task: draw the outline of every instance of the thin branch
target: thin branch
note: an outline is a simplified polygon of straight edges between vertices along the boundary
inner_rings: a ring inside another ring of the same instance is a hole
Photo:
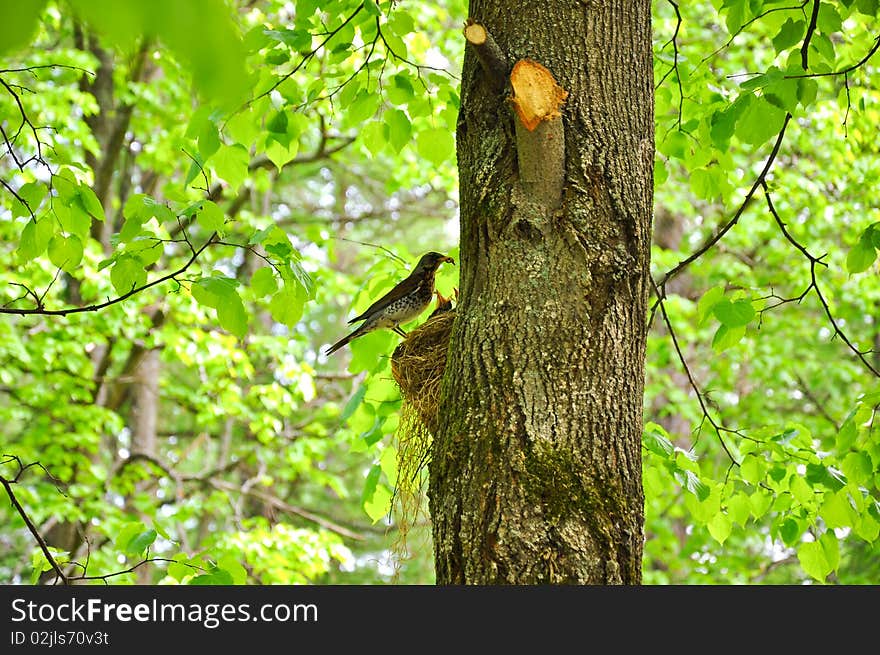
[[[666,284],[672,279],[678,275],[694,261],[711,249],[738,221],[751,201],[755,193],[765,180],[779,151],[784,138],[786,129],[792,117],[791,113],[786,113],[783,123],[770,154],[763,168],[732,218],[702,244],[698,249],[667,272],[655,286],[655,290],[659,290],[658,301],[664,296]]]
[[[186,566],[195,570],[205,572],[204,568],[185,562],[178,562],[177,560],[160,557],[148,557],[129,568],[111,573],[100,575],[86,575],[85,573],[87,566],[74,562],[70,563],[81,567],[84,571],[82,575],[66,578],[69,581],[103,580],[106,584],[108,579],[117,576],[132,573],[141,567],[147,564],[159,562],[176,563],[181,563]]]
[[[825,314],[834,330],[834,334],[839,337],[873,375],[880,378],[880,371],[864,355],[871,354],[874,350],[861,351],[854,345],[840,327],[831,310],[829,304],[819,288],[816,269],[818,265],[827,266],[822,260],[824,256],[816,258],[812,255],[798,242],[791,236],[773,204],[766,182],[762,181],[762,185],[769,210],[786,239],[796,247],[810,263],[810,283],[805,291],[799,297],[784,300],[773,307],[777,307],[787,302],[795,301],[799,302],[813,289],[822,307]]]
[[[772,8],[765,11],[742,24],[738,30],[732,35],[727,42],[701,60],[700,65],[705,63],[714,57],[723,50],[729,47],[738,36],[746,30],[751,24],[772,13],[782,11],[787,11],[802,10],[808,4],[809,0],[804,0],[799,5],[793,6]]]
[[[291,505],[276,497],[260,490],[251,488],[243,489],[233,484],[218,480],[206,480],[207,484],[221,490],[240,493],[266,502],[277,509],[300,517],[341,536],[358,541],[362,541],[366,538],[362,535],[321,516],[299,507]]]
[[[659,308],[664,322],[670,335],[674,348],[691,387],[694,391],[702,412],[704,421],[708,421],[714,430],[723,449],[734,465],[739,465],[723,439],[722,432],[744,436],[738,431],[727,428],[717,423],[711,415],[704,401],[703,394],[699,388],[681,349],[675,332],[665,308],[665,304],[657,285],[651,280],[658,298]]]
[[[69,580],[52,554],[46,542],[40,534],[16,496],[12,488],[13,484],[17,483],[22,473],[35,463],[23,466],[19,458],[11,456],[12,457],[4,462],[16,461],[19,467],[19,471],[15,478],[10,480],[3,476],[0,476],[0,482],[6,491],[12,505],[24,522],[27,528],[39,546],[44,556],[56,575],[56,582],[60,580],[65,585],[69,584]]]
[[[190,154],[185,148],[181,148],[181,150],[185,155],[191,159],[193,163],[197,166],[200,172],[204,179],[205,183],[204,188],[194,187],[195,189],[200,190],[208,194],[210,193],[209,189],[210,185],[206,172],[202,164],[196,159],[194,155]]]
[[[820,5],[820,0],[813,0],[812,12],[801,49],[801,57],[802,67],[804,71],[808,70],[808,52],[811,39],[817,27],[817,23]]]
[[[846,75],[860,68],[870,60],[880,47],[880,33],[875,38],[873,46],[863,58],[856,63],[837,71],[797,74],[785,75],[783,79],[793,79],[819,77]]]
[[[36,215],[27,200],[22,197],[4,180],[0,179],[0,184],[17,200],[23,205],[30,215],[33,220],[36,221]],[[12,151],[8,140],[6,142],[11,154]],[[5,140],[5,131],[3,134]],[[1,126],[0,130],[2,130]]]
[[[677,21],[675,29],[671,39],[662,47],[664,48],[671,43],[673,47],[674,54],[673,65],[663,76],[655,87],[655,92],[673,71],[676,73],[676,77],[679,93],[679,100],[677,124],[679,130],[681,131],[683,107],[683,90],[679,68],[679,51],[677,39],[682,25],[682,18],[678,4],[673,0],[666,0],[674,9]]]
[[[386,50],[393,58],[406,64],[416,69],[419,78],[421,78],[421,70],[427,70],[444,74],[453,79],[459,79],[456,75],[445,69],[422,64],[418,64],[409,60],[398,53],[389,45],[381,28],[379,17],[376,17],[375,24],[379,35],[384,45]]]
[[[396,260],[407,266],[409,263],[387,248],[383,246],[371,243],[359,241],[343,237],[335,237],[344,241],[378,249],[383,251]]]
[[[333,30],[313,49],[304,55],[300,62],[290,71],[281,77],[268,89],[255,97],[244,106],[248,106],[259,99],[268,95],[296,73],[334,37],[360,13],[364,8],[364,3],[361,3],[340,25]]]

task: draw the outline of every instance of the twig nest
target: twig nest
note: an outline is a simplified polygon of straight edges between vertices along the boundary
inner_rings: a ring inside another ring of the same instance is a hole
[[[391,361],[391,370],[406,403],[410,404],[424,425],[432,435],[436,432],[439,406],[440,387],[446,364],[448,346],[455,314],[454,308],[440,312],[436,312],[423,324],[409,333],[394,351]]]

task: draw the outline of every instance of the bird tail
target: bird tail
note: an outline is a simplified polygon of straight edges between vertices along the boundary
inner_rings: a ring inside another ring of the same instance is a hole
[[[369,331],[364,329],[365,325],[363,325],[358,328],[329,347],[325,351],[325,355],[329,356],[346,345],[351,341],[356,338]]]

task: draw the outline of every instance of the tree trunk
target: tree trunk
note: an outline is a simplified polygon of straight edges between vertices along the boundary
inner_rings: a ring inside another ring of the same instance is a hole
[[[485,27],[508,72],[524,58],[543,65],[561,88],[561,120],[551,107],[537,126],[528,130],[519,104],[504,97],[511,92],[492,78],[499,65],[472,40],[465,56],[457,140],[461,207],[461,294],[443,383],[439,425],[432,451],[430,489],[437,581],[442,584],[553,583],[596,584],[639,584],[641,577],[644,502],[641,481],[641,446],[646,312],[651,234],[653,148],[653,96],[649,0],[627,2],[471,0],[470,20]]]

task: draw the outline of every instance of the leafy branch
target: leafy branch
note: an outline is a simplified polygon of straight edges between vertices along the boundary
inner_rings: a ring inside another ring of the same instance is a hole
[[[81,568],[81,575],[73,575],[64,572],[62,565],[52,552],[51,548],[41,534],[14,492],[13,486],[19,483],[25,472],[34,467],[42,469],[49,478],[57,482],[45,466],[38,462],[24,464],[18,456],[9,454],[4,454],[0,465],[15,463],[19,467],[15,476],[10,478],[0,475],[0,483],[3,487],[13,507],[22,520],[36,542],[55,576],[54,584],[69,585],[76,582],[101,580],[106,583],[111,578],[130,573],[148,564],[159,562],[175,563],[176,560],[160,557],[146,557],[129,568],[105,574],[95,575],[88,575],[89,553],[84,564],[74,561],[62,563]],[[203,572],[202,568],[190,563],[182,562],[186,566]]]
[[[708,422],[714,430],[723,449],[731,461],[732,465],[739,465],[723,438],[722,433],[734,434],[743,437],[747,436],[740,431],[725,427],[716,421],[712,416],[706,404],[703,393],[700,389],[681,349],[674,329],[665,307],[665,298],[652,280],[658,299],[657,303],[664,323],[669,333],[674,349],[689,383],[695,394],[703,415],[703,420],[697,429],[698,433],[703,423]]]
[[[283,83],[289,79],[300,70],[346,26],[365,8],[363,1],[344,21],[334,29],[326,32],[326,37],[316,46],[312,50],[305,54],[299,62],[290,71],[279,78],[266,90],[256,96],[245,105],[246,107],[260,99],[269,95]]]
[[[690,255],[664,274],[660,281],[655,283],[655,291],[657,295],[657,300],[652,308],[652,312],[656,309],[656,305],[665,297],[665,291],[667,283],[682,272],[692,263],[708,251],[723,238],[726,233],[737,223],[750,203],[754,195],[764,182],[778,154],[783,141],[786,129],[792,117],[791,113],[786,113],[782,126],[777,136],[773,147],[762,169],[731,219],[721,226],[716,232],[711,235]]]
[[[23,316],[30,315],[63,316],[79,313],[98,311],[119,303],[141,292],[170,280],[174,280],[188,270],[195,262],[201,253],[208,247],[216,242],[217,233],[215,231],[199,248],[193,251],[190,257],[181,267],[174,271],[138,286],[133,287],[130,291],[101,303],[55,310],[47,309],[40,302],[36,308],[21,309],[6,307],[0,307],[0,314],[15,314]],[[35,295],[34,291],[25,287],[30,295]]]
[[[0,475],[0,483],[4,488],[12,505],[37,543],[47,561],[56,575],[56,582],[60,580],[64,585],[69,584],[68,579],[51,552],[46,542],[41,535],[16,496],[12,487],[19,482],[22,475],[29,469],[36,466],[45,469],[41,464],[35,462],[25,465],[17,455],[4,455],[5,459],[0,464],[8,464],[14,462],[18,465],[18,471],[14,477],[10,478]]]
[[[762,186],[769,210],[784,237],[807,259],[810,265],[810,282],[806,289],[797,297],[781,299],[779,303],[769,308],[771,309],[790,302],[800,302],[808,295],[810,291],[814,291],[826,316],[832,327],[835,335],[843,341],[850,350],[874,376],[880,378],[880,371],[867,359],[866,355],[873,353],[871,349],[863,351],[856,347],[843,331],[831,311],[829,304],[820,289],[817,278],[817,266],[828,266],[822,261],[826,255],[815,257],[791,235],[775,207],[766,183],[762,181]]]

